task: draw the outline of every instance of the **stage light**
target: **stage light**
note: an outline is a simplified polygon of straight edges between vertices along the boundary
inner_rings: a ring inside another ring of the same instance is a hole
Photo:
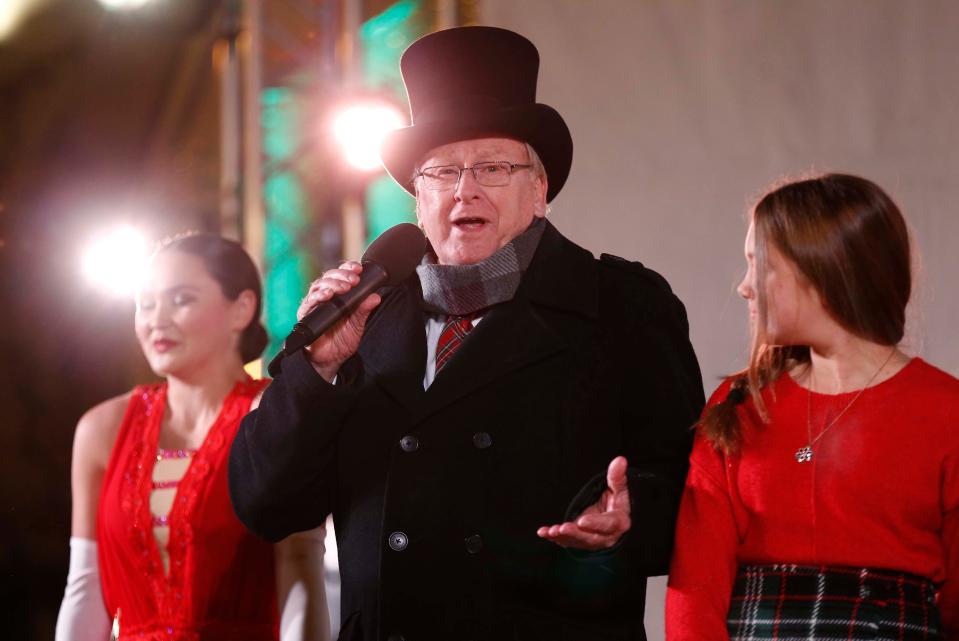
[[[334,136],[341,146],[347,161],[357,169],[368,171],[381,168],[378,150],[383,137],[389,132],[403,126],[405,122],[403,115],[396,107],[385,103],[354,104],[344,109],[334,118],[333,125]]]
[[[108,10],[127,10],[140,8],[152,0],[99,0],[100,4]]]
[[[3,40],[12,34],[25,18],[42,4],[42,0],[0,0],[0,40]]]
[[[143,235],[132,227],[122,226],[93,239],[83,254],[82,265],[84,275],[93,285],[110,294],[118,296],[132,296],[143,274],[148,258],[146,241]]]

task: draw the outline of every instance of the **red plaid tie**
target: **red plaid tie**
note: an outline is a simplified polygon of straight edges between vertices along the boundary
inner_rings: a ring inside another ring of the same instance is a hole
[[[441,370],[450,360],[472,328],[472,322],[477,314],[471,314],[464,316],[448,316],[437,344],[435,374],[439,374]]]

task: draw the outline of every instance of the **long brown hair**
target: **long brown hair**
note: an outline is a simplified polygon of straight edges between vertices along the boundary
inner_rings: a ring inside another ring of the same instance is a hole
[[[907,226],[898,207],[878,185],[861,177],[839,174],[828,174],[783,184],[763,196],[751,211],[755,237],[756,290],[758,313],[753,327],[749,367],[734,376],[730,392],[724,401],[708,409],[700,423],[705,434],[715,445],[730,454],[738,450],[742,435],[736,406],[750,396],[760,417],[768,422],[768,412],[760,393],[790,367],[810,361],[809,346],[769,344],[766,340],[767,300],[764,285],[767,267],[766,247],[775,246],[795,267],[799,275],[816,290],[827,312],[847,331],[877,344],[896,345],[903,339],[906,307],[911,293],[910,243]]]

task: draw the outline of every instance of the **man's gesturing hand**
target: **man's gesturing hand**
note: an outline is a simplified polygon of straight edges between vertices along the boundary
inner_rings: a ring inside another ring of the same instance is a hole
[[[597,502],[583,511],[576,520],[539,528],[536,535],[565,547],[589,550],[601,550],[613,546],[631,528],[629,492],[626,475],[627,461],[625,457],[620,456],[612,459],[607,472],[607,488]]]

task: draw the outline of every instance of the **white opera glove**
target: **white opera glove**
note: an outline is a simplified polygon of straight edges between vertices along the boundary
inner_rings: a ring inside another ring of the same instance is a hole
[[[57,621],[55,633],[55,641],[108,641],[111,629],[111,622],[103,600],[98,569],[96,541],[78,537],[70,537],[70,560],[66,586]]]
[[[329,641],[331,637],[329,612],[327,604],[324,579],[324,563],[326,530],[324,525],[309,531],[294,533],[276,545],[276,570],[278,607],[280,611],[280,641]]]

